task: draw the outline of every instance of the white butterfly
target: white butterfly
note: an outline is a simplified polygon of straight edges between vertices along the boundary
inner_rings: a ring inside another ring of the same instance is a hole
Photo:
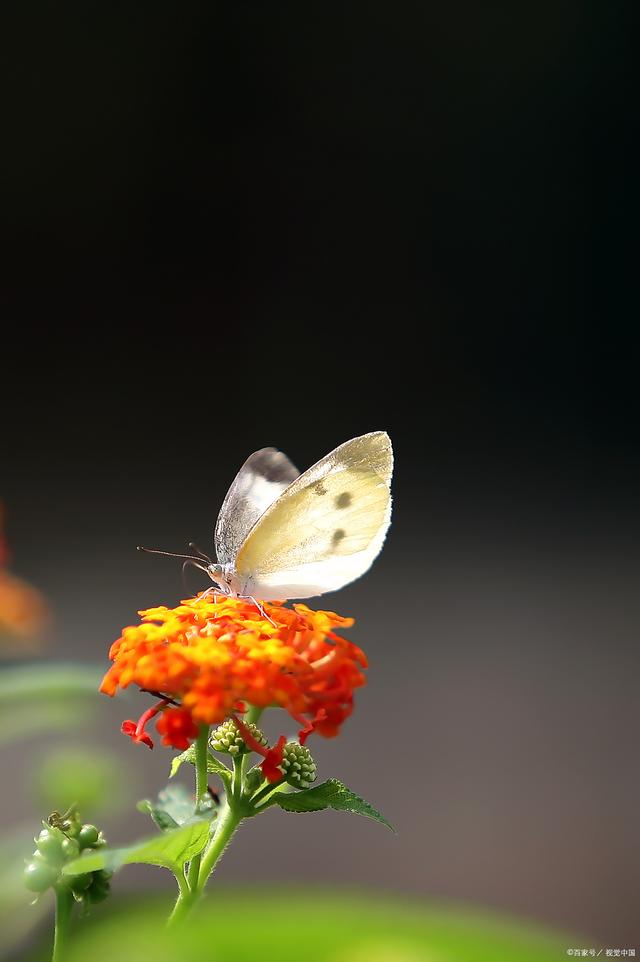
[[[373,432],[345,442],[301,474],[284,454],[274,448],[264,448],[251,455],[239,471],[224,500],[215,528],[216,564],[203,554],[199,557],[180,555],[205,571],[222,592],[235,597],[266,600],[307,598],[336,590],[358,578],[367,571],[381,550],[391,517],[390,487],[393,464],[391,440],[385,432]]]

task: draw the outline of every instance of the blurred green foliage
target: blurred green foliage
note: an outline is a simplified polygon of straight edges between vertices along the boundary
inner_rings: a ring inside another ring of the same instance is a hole
[[[49,892],[33,906],[34,894],[23,885],[24,868],[33,851],[33,838],[41,829],[40,817],[46,817],[51,811],[64,809],[75,803],[90,817],[129,806],[137,793],[129,767],[101,748],[99,757],[89,744],[80,740],[85,731],[89,737],[102,701],[98,692],[102,671],[100,667],[74,664],[32,663],[27,665],[3,666],[0,672],[0,746],[3,750],[4,794],[19,798],[26,788],[30,789],[38,816],[23,824],[6,824],[0,833],[0,958],[24,938],[53,909]],[[29,765],[16,767],[16,771],[25,772],[25,779],[9,778],[12,760],[24,752],[23,741],[35,738],[36,746],[29,750]],[[76,744],[70,744],[68,731]]]
[[[559,962],[570,942],[520,922],[468,909],[422,906],[414,902],[310,891],[305,895],[286,890],[276,894],[249,889],[212,893],[183,929],[165,929],[166,905],[132,903],[110,911],[106,908],[78,925],[70,947],[69,962],[114,962],[137,962],[148,958],[158,962],[309,962]],[[45,962],[46,951],[32,958],[29,962]]]
[[[74,806],[87,816],[96,817],[106,812],[110,815],[129,806],[133,796],[132,775],[129,766],[125,766],[121,759],[101,749],[99,754],[85,747],[74,746],[52,750],[35,762],[32,786],[40,809],[45,814],[55,809],[62,810]],[[116,784],[119,790],[112,790]]]
[[[14,742],[38,733],[76,727],[80,718],[85,719],[98,700],[97,692],[102,673],[97,667],[73,665],[33,664],[26,666],[4,668],[0,673],[0,746]]]

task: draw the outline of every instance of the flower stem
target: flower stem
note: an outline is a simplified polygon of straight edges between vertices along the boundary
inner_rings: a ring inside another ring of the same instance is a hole
[[[202,724],[195,745],[196,798],[196,808],[200,804],[202,797],[208,792],[208,779],[207,762],[209,727]],[[199,853],[190,862],[188,873],[188,881],[191,891],[197,891],[201,857]]]
[[[188,914],[195,903],[197,897],[196,893],[187,887],[183,887],[179,880],[180,888],[180,893],[171,914],[168,919],[167,925],[172,926],[182,919]]]
[[[173,925],[185,918],[190,912],[200,896],[210,876],[245,814],[242,809],[244,786],[244,774],[246,755],[234,759],[234,767],[231,790],[228,794],[226,804],[218,816],[215,834],[204,852],[194,857],[189,866],[186,886],[179,878],[180,893],[168,922]],[[198,802],[207,791],[208,781],[207,764],[209,728],[202,725],[195,745],[196,779],[196,793]],[[250,705],[247,714],[247,720],[255,724],[264,710]]]
[[[245,720],[246,724],[257,724],[265,708],[258,707],[250,704],[246,713]]]
[[[252,797],[251,802],[252,806],[256,808],[274,792],[286,782],[286,776],[283,776],[283,778],[276,782],[271,782],[264,786]]]
[[[208,747],[209,727],[203,724],[200,728],[199,734],[195,744],[196,748],[196,794],[198,803],[207,794],[208,788],[208,776],[207,763]]]
[[[244,720],[246,724],[257,724],[265,708],[263,708],[249,704],[247,710]],[[241,755],[240,764],[240,776],[243,787],[244,785],[244,779],[248,758],[248,754]]]
[[[208,848],[202,857],[199,880],[199,892],[203,889],[208,879],[225,850],[243,817],[241,813],[233,807],[227,805],[221,816],[214,836]]]
[[[232,796],[234,803],[239,803],[242,795],[244,784],[244,768],[243,761],[245,756],[233,758]]]
[[[52,956],[52,962],[63,962],[66,951],[66,945],[73,904],[73,897],[69,889],[55,889],[56,903],[54,942]]]
[[[198,856],[199,864],[199,876],[195,887],[184,888],[180,886],[181,890],[173,910],[167,923],[172,926],[185,919],[197,902],[206,884],[207,880],[227,846],[242,819],[243,815],[227,806],[219,820],[215,835],[203,856]]]

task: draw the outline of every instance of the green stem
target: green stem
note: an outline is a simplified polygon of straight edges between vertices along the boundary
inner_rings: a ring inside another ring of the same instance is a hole
[[[241,814],[227,806],[220,818],[215,835],[206,851],[199,861],[199,876],[197,888],[182,886],[179,881],[181,891],[167,923],[172,926],[186,918],[198,900],[203,890],[207,880],[224,851],[242,819]]]
[[[200,802],[201,798],[207,794],[208,790],[208,777],[207,764],[208,748],[209,726],[201,725],[198,737],[195,743],[196,749],[196,762],[195,766],[196,774],[196,790],[197,802]]]
[[[175,877],[179,888],[179,898],[185,898],[190,895],[191,891],[187,878],[184,867]]]
[[[244,766],[243,761],[245,756],[233,758],[232,796],[234,802],[238,803],[241,799],[244,785]]]
[[[259,804],[265,800],[286,782],[286,776],[276,782],[268,783],[267,785],[262,787],[251,799],[251,804],[254,808],[259,806]]]
[[[73,897],[69,889],[55,889],[56,901],[55,926],[52,962],[63,962],[66,951],[66,945],[73,904]]]
[[[180,892],[168,924],[173,925],[185,918],[194,906],[243,817],[242,804],[245,774],[246,754],[238,758],[234,758],[231,791],[228,795],[226,805],[218,817],[216,831],[206,850],[192,859],[188,871],[187,882],[178,878]],[[208,727],[202,726],[196,743],[196,792],[198,800],[207,792]],[[256,725],[264,709],[249,705],[245,720]]]
[[[253,705],[249,705],[244,719],[246,724],[257,724],[265,708],[258,707]],[[241,757],[240,764],[240,774],[242,785],[244,785],[244,778],[249,754],[245,754]]]
[[[197,893],[189,888],[185,878],[184,887],[178,878],[178,883],[180,887],[180,893],[167,923],[170,927],[175,924],[189,913],[196,901]]]
[[[246,713],[245,720],[246,724],[257,724],[265,708],[250,705]]]
[[[216,832],[208,848],[202,858],[199,882],[199,892],[203,889],[208,879],[225,850],[243,817],[237,809],[227,806],[220,817]]]
[[[208,776],[207,765],[208,747],[209,727],[202,724],[195,745],[196,796],[196,808],[200,804],[202,797],[208,792]],[[189,888],[193,891],[197,890],[201,858],[198,853],[190,862],[188,873]]]

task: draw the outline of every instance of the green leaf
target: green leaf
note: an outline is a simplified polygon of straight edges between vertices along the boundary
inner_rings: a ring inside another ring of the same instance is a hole
[[[389,821],[366,801],[352,792],[336,778],[309,789],[293,793],[279,792],[270,800],[269,804],[277,804],[286,811],[299,813],[319,811],[327,808],[354,813],[376,820],[395,832],[395,830]]]
[[[178,823],[164,810],[156,806],[149,799],[145,799],[138,802],[136,806],[138,811],[149,814],[157,826],[163,831],[171,830],[178,827]]]
[[[157,865],[175,872],[203,850],[209,838],[210,828],[210,821],[201,819],[184,825],[178,828],[139,842],[131,846],[118,849],[105,848],[82,856],[66,864],[63,870],[64,875],[77,875],[104,869],[114,871],[127,864],[138,863]]]
[[[207,770],[209,774],[217,774],[227,786],[231,778],[232,773],[223,763],[210,754],[208,754],[207,761]],[[185,762],[195,765],[195,761],[196,745],[191,745],[188,749],[173,759],[170,772],[170,777],[174,777],[181,766]]]
[[[158,793],[158,799],[159,807],[170,817],[174,820],[177,825],[183,825],[195,815],[195,801],[190,791],[183,785],[176,783],[166,787]]]
[[[197,808],[193,795],[185,786],[179,783],[174,783],[167,786],[159,793],[157,802],[153,803],[148,800],[143,800],[137,804],[138,810],[149,814],[160,829],[164,831],[170,830],[187,823],[195,818],[212,817],[215,813],[213,801],[208,795],[203,798]]]

